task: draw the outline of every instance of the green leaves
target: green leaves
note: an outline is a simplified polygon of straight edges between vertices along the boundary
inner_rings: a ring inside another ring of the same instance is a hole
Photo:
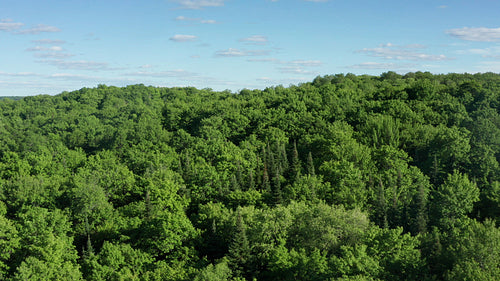
[[[81,280],[81,273],[79,267],[76,263],[77,253],[72,243],[73,239],[69,234],[71,227],[66,215],[58,210],[50,211],[46,209],[37,207],[27,208],[20,216],[21,222],[19,229],[19,235],[22,247],[16,254],[16,260],[21,261],[16,270],[15,280],[59,280],[57,279],[77,280]]]
[[[453,174],[449,174],[447,180],[441,185],[437,189],[433,194],[432,203],[432,218],[435,224],[444,229],[452,227],[472,211],[475,202],[479,201],[479,190],[475,184],[469,181],[467,175],[461,174],[456,170]]]
[[[139,250],[134,249],[128,244],[115,244],[105,241],[98,255],[86,257],[86,261],[85,261],[90,279],[95,280],[144,280],[142,275],[152,268],[153,258],[149,255]]]
[[[26,97],[17,101],[0,100],[0,279],[27,280],[244,280],[494,280],[498,279],[497,248],[500,205],[499,180],[500,116],[498,112],[500,76],[496,74],[458,74],[436,75],[420,72],[401,75],[389,72],[379,76],[341,74],[318,77],[312,82],[290,87],[277,86],[259,90],[243,90],[238,94],[207,89],[150,87],[136,85],[120,88],[101,85],[55,96]]]
[[[12,264],[11,258],[13,253],[20,248],[21,245],[19,236],[18,235],[18,231],[14,223],[10,220],[5,217],[5,207],[4,203],[0,200],[0,279],[6,278]]]
[[[500,276],[500,267],[498,263],[498,254],[500,251],[500,229],[494,225],[493,221],[485,221],[485,224],[471,220],[465,223],[463,227],[458,228],[454,230],[447,248],[449,257],[454,261],[453,267],[446,273],[446,280],[497,280]]]

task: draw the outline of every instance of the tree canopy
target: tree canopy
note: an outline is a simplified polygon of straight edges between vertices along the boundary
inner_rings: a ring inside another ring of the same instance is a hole
[[[263,90],[242,90],[238,93],[191,88],[170,88],[135,85],[120,88],[106,85],[48,96],[0,99],[0,279],[17,280],[500,280],[500,164],[500,74],[434,74],[418,72],[404,75],[389,72],[378,76],[340,74],[323,76],[299,85],[269,87]]]

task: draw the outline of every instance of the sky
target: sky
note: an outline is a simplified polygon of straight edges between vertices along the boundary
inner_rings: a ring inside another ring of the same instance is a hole
[[[166,87],[190,86],[237,92],[243,89],[261,89],[278,85],[289,86],[311,81],[318,76],[346,73],[377,75],[389,71],[405,74],[409,72],[426,71],[433,73],[457,73],[500,72],[500,0],[422,0],[418,1],[396,0],[182,0],[0,0],[0,96],[23,96],[43,94],[53,95],[86,87],[95,87],[100,84],[119,86],[138,84]]]

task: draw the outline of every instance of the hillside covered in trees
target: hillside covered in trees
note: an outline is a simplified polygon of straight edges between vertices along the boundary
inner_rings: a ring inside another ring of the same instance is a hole
[[[434,75],[420,72],[401,75],[388,71],[380,76],[333,75],[315,78],[312,82],[286,88],[279,86],[233,93],[191,88],[161,88],[136,85],[121,88],[102,85],[52,96],[34,96],[16,100],[0,99],[0,279],[17,280],[500,280],[500,75],[491,73]]]

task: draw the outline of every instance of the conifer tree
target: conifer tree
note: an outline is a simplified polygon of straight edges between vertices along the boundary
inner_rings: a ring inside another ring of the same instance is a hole
[[[185,154],[184,163],[184,170],[183,168],[184,174],[184,179],[187,183],[188,182],[192,180],[193,171],[192,169],[190,156],[188,152],[186,150]]]
[[[235,191],[240,190],[240,185],[237,179],[237,176],[233,175],[232,174],[231,181],[231,187],[232,191]]]
[[[379,180],[378,191],[377,189],[376,214],[376,220],[375,220],[379,226],[384,228],[388,228],[387,208],[387,204],[385,196],[385,192],[382,180]]]
[[[427,214],[427,197],[425,193],[424,187],[421,185],[419,185],[416,201],[417,208],[416,221],[417,233],[425,233],[427,229],[427,219],[428,221]]]
[[[276,160],[274,152],[271,149],[269,143],[267,146],[267,163],[269,171],[275,171],[277,165],[276,164]]]
[[[314,162],[313,161],[312,154],[310,151],[308,154],[307,162],[307,166],[308,174],[314,176],[315,174]]]
[[[267,165],[268,164],[264,163],[263,175],[262,184],[262,189],[267,192],[270,191],[270,184]]]
[[[236,178],[237,182],[240,187],[244,186],[243,181],[243,176],[241,164],[239,160],[238,160],[236,164],[236,169],[237,167],[236,174]]]
[[[236,223],[236,227],[232,242],[229,247],[229,251],[230,263],[234,272],[241,277],[243,277],[246,275],[249,261],[251,256],[251,249],[250,244],[247,237],[246,230],[246,226],[243,220],[241,213],[241,209],[238,207],[237,214]]]
[[[253,170],[250,170],[248,174],[248,189],[250,190],[254,190],[255,188],[255,183],[254,174]]]
[[[281,144],[277,143],[277,148],[279,159],[279,165],[280,165],[282,170],[281,172],[287,171],[289,168],[289,164],[287,155],[286,151],[286,147],[284,143]]]
[[[266,148],[264,147],[263,146],[262,151],[263,168],[262,177],[262,190],[269,193],[270,189],[269,170],[269,166],[268,164],[269,158],[267,157]]]
[[[295,140],[293,144],[292,159],[292,165],[291,169],[292,169],[291,177],[293,177],[296,181],[300,176],[301,167],[297,149],[296,141]]]
[[[275,171],[274,178],[273,176],[274,181],[273,188],[273,200],[275,205],[277,205],[281,204],[283,200],[282,195],[282,190],[280,180],[280,170],[278,166]]]

